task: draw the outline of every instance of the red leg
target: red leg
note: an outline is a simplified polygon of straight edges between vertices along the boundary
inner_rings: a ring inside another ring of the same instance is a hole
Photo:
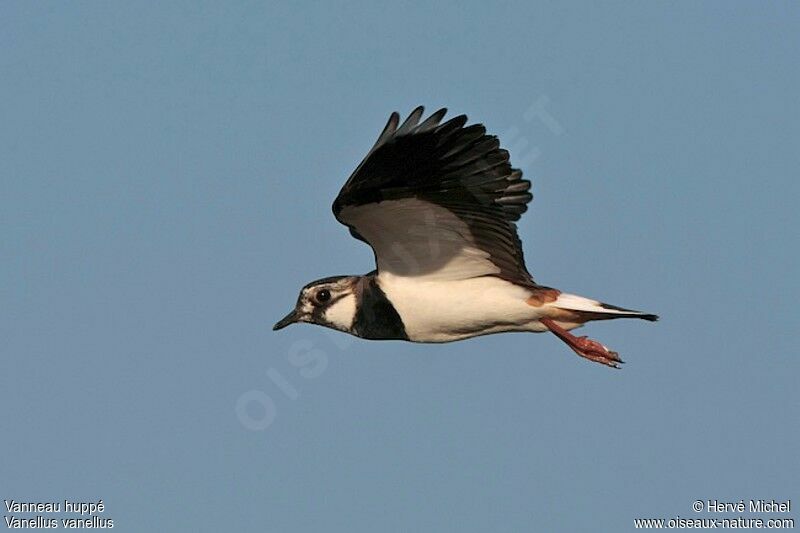
[[[613,368],[620,368],[619,364],[623,363],[616,352],[610,350],[599,342],[590,339],[586,337],[576,337],[560,326],[550,318],[543,318],[539,320],[553,333],[563,341],[574,351],[580,356]]]

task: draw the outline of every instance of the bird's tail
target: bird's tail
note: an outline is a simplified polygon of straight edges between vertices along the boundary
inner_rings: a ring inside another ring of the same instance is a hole
[[[577,325],[589,321],[622,318],[637,318],[650,321],[655,321],[659,319],[657,315],[619,307],[576,295],[561,293],[555,300],[550,303],[549,307],[565,312],[563,317],[553,318],[567,323],[572,321]]]

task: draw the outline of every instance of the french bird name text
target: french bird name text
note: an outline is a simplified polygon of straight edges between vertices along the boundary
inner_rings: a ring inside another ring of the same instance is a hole
[[[102,499],[97,502],[81,502],[66,500],[62,502],[21,502],[13,500],[4,500],[6,512],[23,513],[59,513],[61,512],[85,514],[92,514],[103,513],[105,509],[104,504]]]

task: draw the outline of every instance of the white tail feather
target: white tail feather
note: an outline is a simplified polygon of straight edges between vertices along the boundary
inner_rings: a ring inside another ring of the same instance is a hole
[[[554,307],[567,310],[588,312],[609,315],[609,319],[615,315],[622,317],[640,317],[649,320],[656,320],[655,315],[633,310],[621,308],[577,295],[562,293],[557,299],[549,304]]]

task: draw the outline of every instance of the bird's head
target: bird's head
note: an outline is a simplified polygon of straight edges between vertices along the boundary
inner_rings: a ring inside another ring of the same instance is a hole
[[[273,326],[273,330],[279,330],[293,323],[302,322],[316,324],[347,332],[351,330],[357,309],[355,292],[359,276],[336,276],[313,281],[302,288],[298,297],[295,308],[282,319]]]

